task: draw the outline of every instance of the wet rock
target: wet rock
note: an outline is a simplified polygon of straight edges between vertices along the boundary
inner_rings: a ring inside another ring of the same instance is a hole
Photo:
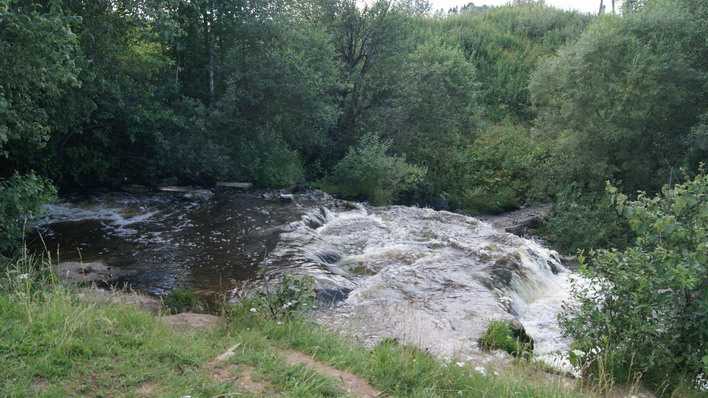
[[[432,209],[437,210],[449,210],[450,208],[449,202],[446,198],[442,196],[438,196],[431,201],[430,206]]]
[[[294,195],[292,194],[280,194],[279,196],[279,200],[284,203],[290,203],[294,201]]]
[[[519,320],[515,319],[510,322],[510,326],[512,331],[512,337],[528,348],[528,350],[532,352],[534,347],[534,341],[532,337],[528,335],[522,323]]]
[[[102,262],[71,262],[61,262],[55,266],[56,273],[63,282],[68,283],[90,284],[91,283],[109,283],[129,274],[122,270],[108,266]]]
[[[292,186],[291,192],[295,194],[304,193],[306,193],[309,189],[307,185],[303,183],[297,183],[293,188]]]
[[[316,256],[318,258],[324,263],[331,264],[335,264],[341,259],[341,255],[338,253],[334,251],[322,251],[324,252],[317,253]]]
[[[332,305],[346,300],[352,289],[343,288],[339,287],[330,287],[328,288],[315,288],[316,299],[320,305]]]
[[[327,209],[321,206],[318,211],[310,213],[303,217],[303,221],[307,226],[312,229],[316,229],[322,226],[326,223],[329,213]]]
[[[216,186],[222,188],[227,188],[245,190],[251,189],[253,186],[253,184],[249,182],[218,182],[217,181]]]
[[[503,231],[521,236],[525,235],[528,230],[538,227],[551,212],[552,205],[544,205],[528,207],[513,211],[497,215],[485,216],[481,216],[480,219],[489,223],[497,229]]]
[[[508,289],[515,277],[525,277],[525,271],[521,259],[518,254],[513,255],[505,255],[495,260],[489,271],[488,277],[483,278],[482,282],[487,285],[491,289]]]
[[[186,331],[196,329],[211,329],[216,327],[222,323],[222,319],[217,316],[206,314],[202,314],[185,312],[178,314],[161,317],[161,320],[166,323],[175,330]]]
[[[576,270],[579,266],[579,262],[577,256],[573,256],[561,255],[559,257],[559,262],[563,264],[565,266],[571,269]]]
[[[193,199],[197,200],[206,201],[210,199],[215,195],[212,191],[204,189],[198,189],[188,192],[186,192],[183,196],[187,199]]]
[[[198,189],[191,186],[175,186],[169,185],[171,186],[162,186],[158,187],[159,192],[160,191],[167,192],[171,192],[186,193],[191,192],[196,190]]]

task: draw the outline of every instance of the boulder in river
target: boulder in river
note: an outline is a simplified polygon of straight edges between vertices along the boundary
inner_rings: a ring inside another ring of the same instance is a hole
[[[88,284],[93,283],[107,283],[114,281],[127,274],[125,271],[109,266],[104,263],[99,261],[93,262],[82,262],[69,261],[58,263],[55,267],[57,274],[62,281],[66,283]]]

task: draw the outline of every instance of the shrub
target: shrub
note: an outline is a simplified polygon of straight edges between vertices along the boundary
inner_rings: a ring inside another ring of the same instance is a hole
[[[513,326],[513,322],[507,321],[495,320],[490,322],[485,332],[479,339],[479,344],[482,349],[489,350],[499,349],[505,351],[510,354],[516,356],[524,356],[530,354],[533,350],[533,341],[525,333],[522,328]]]
[[[595,193],[581,192],[574,184],[559,193],[556,198],[552,212],[541,228],[541,233],[551,246],[564,253],[573,254],[581,250],[605,248],[624,248],[631,239],[631,232],[626,220],[613,208],[609,197],[604,193]]]
[[[239,163],[239,170],[246,178],[251,179],[257,186],[279,188],[293,185],[303,178],[303,168],[302,161],[298,153],[290,148],[285,141],[274,132],[266,129],[242,141],[235,157]]]
[[[466,211],[474,213],[493,213],[518,208],[533,195],[539,197],[544,195],[533,193],[537,190],[535,180],[546,151],[536,138],[524,127],[508,123],[504,123],[484,130],[466,151],[464,189],[462,199],[462,206]]]
[[[581,261],[581,272],[588,282],[574,286],[573,291],[578,303],[577,307],[567,308],[561,316],[561,323],[566,334],[574,338],[576,349],[584,354],[578,356],[587,376],[597,378],[604,372],[618,382],[631,382],[640,377],[646,382],[656,387],[661,386],[675,387],[684,379],[694,381],[704,370],[704,359],[708,352],[708,233],[708,175],[702,173],[693,179],[672,188],[667,186],[654,198],[641,193],[635,201],[630,201],[610,185],[608,190],[614,206],[626,219],[636,238],[634,243],[623,250],[600,250],[592,252],[588,261]]]
[[[51,200],[56,194],[55,190],[49,181],[33,174],[21,175],[17,174],[5,180],[0,180],[0,256],[13,254],[16,250],[26,231],[29,221],[41,211],[41,205]]]
[[[203,309],[204,305],[196,294],[192,290],[181,288],[175,288],[168,293],[163,299],[163,303],[169,312],[175,314],[184,312],[199,311]]]
[[[269,315],[273,319],[279,319],[290,318],[294,315],[313,308],[315,300],[314,279],[310,277],[298,277],[285,274],[282,279],[274,289],[267,285],[264,290],[260,293],[259,301],[262,308],[266,309]]]
[[[351,148],[346,155],[335,167],[333,174],[326,179],[324,185],[327,189],[351,198],[365,198],[378,205],[389,204],[403,191],[411,188],[421,181],[426,172],[424,168],[407,163],[404,156],[395,156],[388,153],[391,145],[391,141],[385,141],[373,134],[368,134],[363,137],[358,144]]]

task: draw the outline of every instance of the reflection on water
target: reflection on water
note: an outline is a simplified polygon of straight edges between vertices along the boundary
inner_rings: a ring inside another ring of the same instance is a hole
[[[252,279],[265,254],[275,246],[280,230],[306,213],[316,201],[329,200],[323,195],[314,193],[295,195],[292,201],[285,202],[275,193],[258,193],[220,192],[208,200],[189,199],[182,193],[159,193],[144,195],[117,193],[95,195],[87,198],[70,198],[60,203],[47,206],[47,213],[39,222],[36,231],[31,238],[30,247],[37,252],[45,249],[40,234],[48,250],[59,257],[60,261],[81,260],[85,262],[100,261],[124,271],[130,271],[130,275],[117,282],[158,295],[176,286],[189,287],[199,290],[226,291],[233,286],[232,280]]]

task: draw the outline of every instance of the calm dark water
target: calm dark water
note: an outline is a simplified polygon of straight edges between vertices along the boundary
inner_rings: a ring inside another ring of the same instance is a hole
[[[278,192],[237,192],[221,191],[208,198],[195,198],[195,194],[180,192],[164,192],[140,195],[114,193],[68,198],[47,207],[45,215],[30,238],[30,248],[36,252],[48,251],[60,261],[99,261],[128,273],[113,283],[160,295],[176,286],[212,292],[230,290],[236,281],[254,278],[263,259],[276,245],[280,233],[327,197],[318,193],[296,194],[283,200]]]

